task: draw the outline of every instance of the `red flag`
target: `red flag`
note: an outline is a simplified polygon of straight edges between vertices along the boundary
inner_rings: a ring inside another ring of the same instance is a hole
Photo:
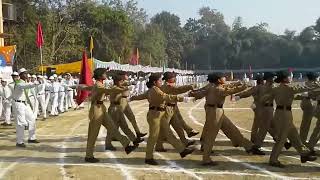
[[[42,29],[41,22],[38,22],[37,32],[37,36],[36,43],[38,48],[41,48],[42,47],[44,42],[43,38],[43,34]]]
[[[139,58],[139,52],[138,47],[135,52],[132,56],[130,60],[130,64],[133,65],[138,65],[139,64],[139,60],[140,56]]]
[[[91,69],[88,62],[86,51],[84,49],[83,53],[82,62],[81,71],[80,75],[79,84],[84,84],[88,86],[92,86],[93,84]],[[78,90],[77,95],[76,101],[78,105],[79,105],[86,100],[85,99],[89,96],[90,92],[88,91],[82,90]]]

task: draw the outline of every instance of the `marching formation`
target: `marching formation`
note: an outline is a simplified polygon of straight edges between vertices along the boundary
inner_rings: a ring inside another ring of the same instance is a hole
[[[301,163],[316,160],[315,146],[320,138],[320,85],[317,80],[318,76],[314,73],[307,73],[308,79],[303,86],[292,83],[291,75],[286,72],[280,72],[276,74],[269,72],[264,73],[255,77],[256,82],[254,86],[246,81],[227,82],[225,74],[213,73],[208,75],[190,76],[182,76],[172,72],[166,72],[162,74],[149,74],[140,77],[134,76],[129,76],[127,72],[114,73],[110,79],[108,69],[96,68],[93,77],[95,82],[93,86],[79,84],[79,80],[68,73],[62,76],[53,75],[48,78],[40,75],[31,75],[23,68],[12,74],[12,82],[2,78],[0,92],[0,111],[5,122],[1,125],[12,126],[11,117],[15,118],[17,140],[16,146],[22,148],[27,147],[24,143],[24,131],[28,131],[28,143],[39,143],[36,137],[36,119],[41,116],[44,121],[48,115],[56,116],[67,111],[71,108],[79,108],[74,101],[77,89],[90,91],[89,126],[85,161],[92,163],[100,162],[94,155],[95,144],[102,124],[107,130],[105,142],[105,149],[111,151],[117,150],[112,144],[112,140],[119,140],[128,155],[135,150],[148,134],[146,150],[145,163],[151,165],[159,165],[153,155],[154,151],[167,152],[163,145],[166,141],[173,146],[182,158],[192,154],[195,149],[196,141],[189,139],[201,133],[194,130],[183,118],[179,109],[178,102],[192,102],[205,98],[204,108],[206,117],[200,140],[202,155],[202,166],[213,166],[217,164],[213,159],[213,148],[218,132],[222,131],[235,147],[243,147],[248,154],[255,155],[266,155],[261,149],[267,133],[271,135],[275,142],[273,146],[269,161],[269,165],[283,169],[284,165],[278,160],[284,146],[287,149],[294,147],[301,157]],[[253,96],[253,103],[251,107],[254,113],[254,118],[252,128],[251,139],[245,138],[235,124],[224,113],[225,98],[231,95],[233,102]],[[146,119],[149,126],[149,132],[142,132],[130,106],[130,101],[148,100],[149,105]],[[292,106],[293,100],[301,100],[301,108],[303,112],[302,120],[299,133],[293,123]],[[318,120],[309,140],[307,140],[310,129],[310,122],[315,116]],[[129,128],[126,119],[132,124],[133,130]],[[104,104],[107,99],[110,103],[109,108]],[[317,106],[313,105],[313,101],[318,101]],[[120,133],[120,128],[124,134]]]

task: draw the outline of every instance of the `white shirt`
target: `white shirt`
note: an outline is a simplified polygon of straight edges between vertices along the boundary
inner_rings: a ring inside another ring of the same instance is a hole
[[[20,80],[21,82],[15,84],[14,89],[12,96],[14,100],[25,101],[26,101],[25,90],[36,87],[37,85],[33,83],[26,83],[25,81],[21,80]]]

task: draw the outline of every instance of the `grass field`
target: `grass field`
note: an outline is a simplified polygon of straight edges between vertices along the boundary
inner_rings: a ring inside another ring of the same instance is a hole
[[[93,164],[84,163],[84,159],[88,124],[88,109],[73,111],[61,115],[61,116],[44,121],[38,121],[37,126],[37,133],[40,144],[32,145],[27,144],[27,149],[17,149],[15,146],[15,128],[0,127],[0,179],[26,180],[67,179],[108,179],[112,180],[121,179],[179,179],[183,180],[188,179],[306,179],[320,179],[320,159],[314,162],[301,164],[299,156],[292,148],[288,151],[284,151],[280,159],[283,163],[287,165],[285,169],[280,169],[268,166],[268,160],[273,143],[272,139],[268,135],[263,148],[266,152],[266,156],[255,156],[249,155],[241,148],[232,147],[230,142],[221,132],[218,136],[214,148],[215,154],[211,157],[220,164],[214,167],[203,167],[200,165],[202,157],[199,149],[191,155],[182,160],[180,156],[169,144],[164,145],[170,150],[165,153],[155,153],[155,157],[159,160],[160,166],[150,166],[144,164],[145,149],[146,143],[141,144],[137,150],[127,156],[118,142],[113,142],[119,151],[109,152],[104,150],[104,139],[106,132],[104,128],[101,128],[96,148],[95,156],[101,160],[101,163]],[[228,101],[225,106],[225,112],[238,127],[245,137],[250,138],[250,132],[253,116],[252,110],[249,108],[252,102],[251,98],[234,103]],[[204,101],[201,100],[194,103],[180,104],[180,109],[185,120],[195,129],[201,131],[205,119],[204,108],[203,110]],[[132,108],[136,116],[139,125],[144,132],[148,132],[148,126],[146,121],[147,105],[147,101],[131,102]],[[299,108],[299,102],[295,102],[293,111],[295,124],[299,127],[301,119],[301,111]],[[311,129],[313,128],[316,121],[314,118]],[[194,139],[200,140],[199,136]]]

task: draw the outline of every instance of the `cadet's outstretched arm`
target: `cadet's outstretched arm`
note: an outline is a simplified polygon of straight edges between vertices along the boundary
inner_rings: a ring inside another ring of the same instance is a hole
[[[175,95],[182,94],[187,92],[191,90],[193,90],[194,86],[192,85],[186,85],[184,86],[172,87],[171,90],[170,94]]]
[[[133,96],[130,98],[130,101],[134,101],[143,100],[148,98],[148,91],[144,93],[139,95]]]
[[[253,87],[249,89],[244,91],[237,94],[235,95],[238,96],[241,98],[247,98],[253,95],[256,95],[257,93],[257,87]]]
[[[221,91],[218,93],[221,93],[221,95],[226,97],[227,96],[238,93],[246,89],[247,87],[246,85],[243,85],[239,86],[231,88],[221,88]]]
[[[172,101],[181,102],[183,101],[183,97],[180,97],[176,95],[170,95],[165,93],[158,88],[155,88],[156,93],[160,95],[165,101]]]

